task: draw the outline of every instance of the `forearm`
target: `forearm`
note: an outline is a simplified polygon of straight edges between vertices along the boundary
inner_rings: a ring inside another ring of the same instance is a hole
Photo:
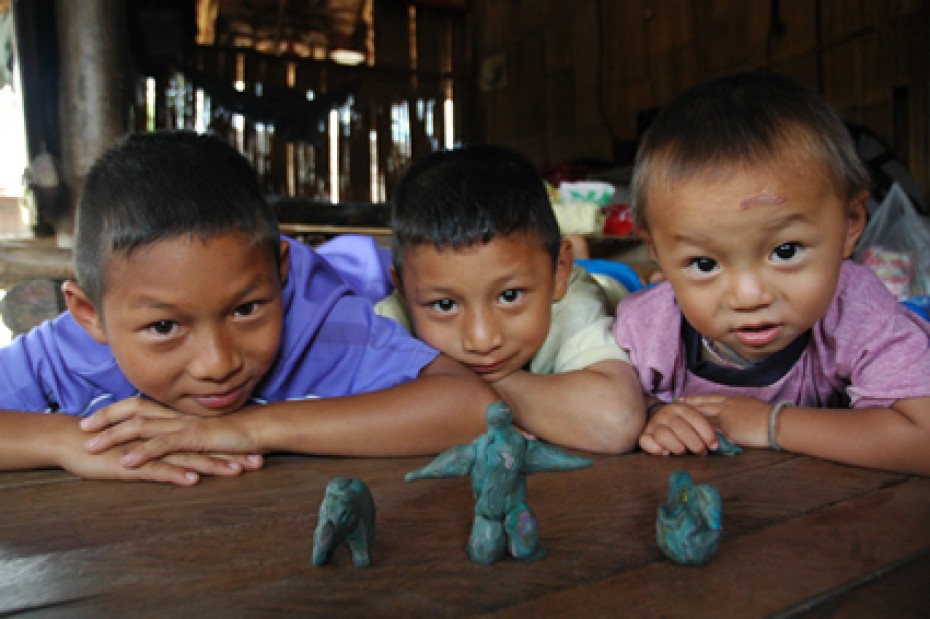
[[[78,427],[78,418],[61,414],[45,414],[14,411],[0,411],[0,470],[17,470],[56,467],[62,466],[61,454],[69,438],[72,443],[79,444],[83,436]]]
[[[485,430],[484,412],[488,404],[498,399],[494,391],[473,374],[441,374],[423,375],[417,380],[386,390],[351,396],[270,404],[233,414],[229,419],[243,424],[246,433],[251,437],[256,451],[281,451],[315,454],[358,456],[389,456],[432,455],[458,444],[468,443]]]
[[[619,361],[605,361],[584,370],[548,375],[538,375],[527,372],[518,372],[494,384],[496,390],[512,408],[516,425],[538,437],[549,442],[600,453],[621,453],[629,451],[635,446],[644,424],[644,404],[638,381],[630,365]]]
[[[912,401],[906,414],[897,407],[844,410],[789,407],[782,410],[776,424],[776,439],[781,449],[859,466],[930,475],[930,412],[927,398]]]

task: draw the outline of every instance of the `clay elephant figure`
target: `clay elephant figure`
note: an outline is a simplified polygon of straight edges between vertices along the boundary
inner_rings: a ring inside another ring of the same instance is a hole
[[[337,477],[330,480],[325,489],[325,494],[320,507],[318,522],[314,534],[313,563],[318,566],[329,562],[336,547],[345,542],[349,547],[355,567],[368,567],[371,562],[370,548],[375,536],[375,507],[371,493],[367,486],[360,480],[344,477]]]

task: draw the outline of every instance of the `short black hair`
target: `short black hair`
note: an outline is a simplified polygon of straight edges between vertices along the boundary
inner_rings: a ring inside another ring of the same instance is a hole
[[[676,183],[706,172],[724,172],[731,167],[765,165],[773,162],[778,155],[787,154],[822,163],[840,198],[847,202],[869,186],[869,175],[841,118],[817,92],[780,74],[760,70],[726,75],[703,82],[683,93],[662,109],[644,136],[637,153],[631,189],[635,221],[642,227],[648,227],[647,197],[650,185],[657,182]]]
[[[493,145],[472,145],[432,153],[417,160],[404,175],[394,193],[392,204],[392,244],[394,267],[400,277],[404,250],[429,243],[438,250],[463,248],[487,243],[499,236],[523,234],[539,240],[555,264],[558,258],[561,235],[543,180],[536,166],[521,153],[505,147]]]
[[[205,239],[235,231],[246,233],[254,243],[265,244],[278,262],[280,237],[278,223],[250,164],[236,149],[215,137],[187,131],[159,131],[129,134],[105,152],[92,166],[86,178],[77,207],[75,234],[74,267],[78,282],[93,303],[99,307],[105,288],[105,262],[116,253],[129,254],[138,248],[164,239],[187,235]]]

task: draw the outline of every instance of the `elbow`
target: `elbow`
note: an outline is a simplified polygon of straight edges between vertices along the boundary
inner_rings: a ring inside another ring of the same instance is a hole
[[[631,452],[637,447],[639,438],[644,428],[645,422],[645,417],[643,408],[641,404],[637,406],[627,406],[614,408],[604,412],[601,422],[589,437],[590,444],[587,449],[593,452],[608,455],[619,455]]]

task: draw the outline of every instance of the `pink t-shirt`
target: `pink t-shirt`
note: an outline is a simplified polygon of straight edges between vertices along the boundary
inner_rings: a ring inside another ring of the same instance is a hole
[[[769,402],[786,400],[800,405],[822,407],[887,407],[900,398],[930,397],[930,324],[895,300],[870,268],[847,261],[842,266],[836,294],[825,316],[814,325],[809,333],[787,349],[755,367],[743,370],[721,368],[698,362],[693,345],[685,344],[693,330],[683,319],[670,285],[663,283],[626,297],[619,305],[613,331],[619,345],[627,350],[645,392],[667,402],[681,396],[710,394],[751,396]]]

